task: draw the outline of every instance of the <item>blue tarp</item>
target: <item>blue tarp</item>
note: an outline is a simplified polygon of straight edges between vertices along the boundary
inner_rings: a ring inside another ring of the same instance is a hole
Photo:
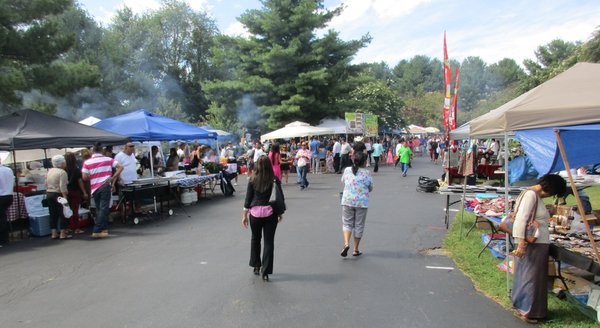
[[[545,128],[515,131],[517,139],[521,142],[524,150],[537,170],[540,176],[552,172],[560,171],[565,169],[554,132],[555,129],[559,129],[561,138],[569,164],[571,168],[576,168],[582,165],[592,165],[600,162],[600,124],[589,124],[585,125],[566,126],[554,128]]]
[[[192,125],[148,112],[142,109],[133,112],[105,119],[93,125],[93,127],[116,133],[130,137],[132,141],[153,141],[186,139],[217,139],[217,134]]]

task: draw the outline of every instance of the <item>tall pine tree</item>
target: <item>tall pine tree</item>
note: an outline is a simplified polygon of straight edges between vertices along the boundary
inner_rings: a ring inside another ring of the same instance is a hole
[[[214,82],[206,89],[214,103],[211,109],[214,117],[223,116],[221,111],[226,111],[233,114],[239,111],[243,102],[252,99],[266,120],[257,122],[253,120],[242,122],[246,126],[258,125],[276,128],[295,120],[301,120],[314,123],[327,116],[338,116],[344,111],[338,104],[340,99],[346,98],[355,85],[350,80],[358,73],[359,67],[349,64],[356,52],[370,42],[368,34],[359,40],[341,41],[337,32],[330,30],[318,37],[319,30],[325,29],[332,18],[340,14],[341,8],[326,11],[322,1],[308,0],[263,0],[263,9],[246,11],[239,19],[250,34],[249,38],[235,38],[231,49],[237,55],[229,57],[236,69],[231,80]]]

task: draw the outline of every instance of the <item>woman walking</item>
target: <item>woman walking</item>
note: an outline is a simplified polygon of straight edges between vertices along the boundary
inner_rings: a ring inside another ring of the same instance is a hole
[[[343,234],[344,244],[341,254],[342,257],[346,257],[350,247],[350,238],[354,233],[354,247],[353,256],[359,256],[362,254],[359,250],[359,246],[364,230],[369,198],[369,192],[373,190],[373,183],[371,173],[366,167],[367,155],[363,152],[358,152],[354,154],[353,166],[345,169],[341,180],[344,186],[341,203],[342,207]]]
[[[513,229],[513,236],[518,243],[518,247],[513,253],[515,257],[515,265],[514,280],[512,292],[512,303],[516,315],[521,319],[529,323],[537,323],[539,319],[545,318],[548,310],[547,303],[549,240],[549,234],[548,225],[549,215],[542,198],[558,195],[563,196],[566,190],[566,181],[561,177],[554,174],[547,174],[539,179],[537,184],[524,191],[517,209]],[[527,243],[525,236],[528,221],[532,214],[537,223],[539,235],[534,243]]]
[[[286,185],[288,183],[290,168],[290,155],[287,151],[285,145],[282,145],[280,149],[280,170],[282,174],[282,178],[285,177],[285,181]]]
[[[272,191],[274,187],[274,183],[280,183],[275,177],[270,160],[264,156],[260,156],[255,164],[255,169],[249,180],[242,216],[242,225],[247,229],[249,223],[252,231],[250,260],[249,265],[254,268],[254,275],[261,275],[264,282],[269,280],[268,275],[273,273],[274,241],[275,233],[278,223],[282,220],[282,216],[277,216],[269,203]],[[264,234],[264,246],[262,260],[260,255],[261,251],[261,240]]]
[[[63,213],[63,206],[58,202],[58,198],[61,196],[68,200],[68,191],[67,187],[68,179],[67,172],[65,171],[66,165],[65,157],[61,155],[55,155],[51,160],[53,167],[48,172],[46,180],[48,208],[49,208],[49,217],[51,232],[51,239],[60,239],[62,240],[71,238],[72,236],[67,234],[67,224],[66,219]],[[60,237],[57,231],[58,226],[60,226]]]
[[[280,164],[281,163],[280,158],[280,147],[279,143],[274,143],[271,147],[271,149],[269,153],[268,152],[268,157],[271,163],[272,167],[275,176],[280,182],[282,178],[282,176]]]

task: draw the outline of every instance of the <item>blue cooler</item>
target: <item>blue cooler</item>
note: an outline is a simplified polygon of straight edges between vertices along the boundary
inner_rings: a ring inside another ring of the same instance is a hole
[[[49,221],[49,214],[46,208],[45,212],[42,211],[38,212],[29,213],[29,219],[30,235],[40,237],[51,235],[51,231]]]

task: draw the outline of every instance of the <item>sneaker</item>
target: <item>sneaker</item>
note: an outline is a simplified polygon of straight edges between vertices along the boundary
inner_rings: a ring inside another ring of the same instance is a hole
[[[96,239],[105,238],[109,236],[108,232],[99,232],[97,233],[92,233],[92,238]]]
[[[406,174],[401,175],[404,177],[405,177],[408,175]]]
[[[233,185],[235,186],[239,186],[238,185],[235,181]]]

